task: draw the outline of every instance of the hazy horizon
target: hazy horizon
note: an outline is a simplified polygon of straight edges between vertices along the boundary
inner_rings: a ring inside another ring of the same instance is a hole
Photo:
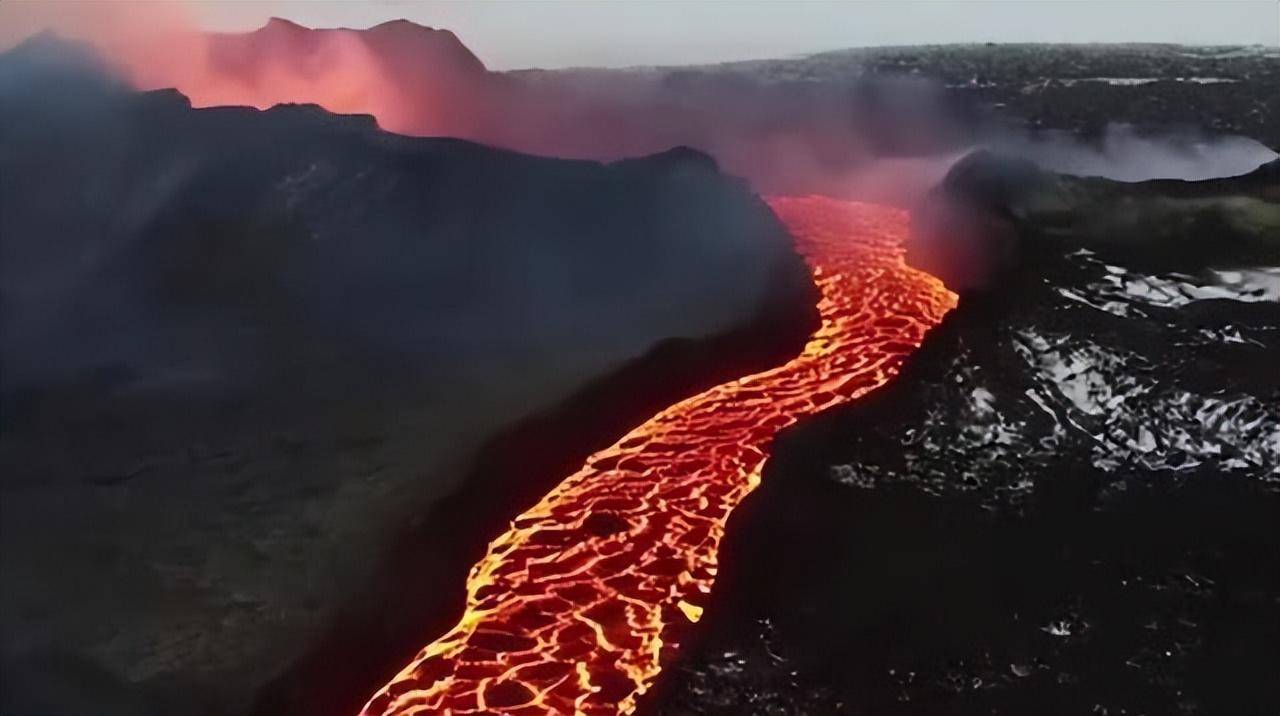
[[[957,2],[753,2],[749,3],[620,1],[595,3],[556,1],[520,2],[314,2],[195,0],[183,3],[100,2],[92,3],[10,0],[0,5],[0,47],[8,46],[48,26],[72,34],[90,32],[97,22],[131,23],[140,16],[149,24],[179,21],[202,30],[235,32],[254,30],[276,16],[307,26],[364,28],[398,18],[452,31],[493,70],[537,67],[675,65],[789,57],[857,47],[971,43],[1172,43],[1194,45],[1280,45],[1280,4],[1269,0],[1141,2],[993,2],[989,0]]]

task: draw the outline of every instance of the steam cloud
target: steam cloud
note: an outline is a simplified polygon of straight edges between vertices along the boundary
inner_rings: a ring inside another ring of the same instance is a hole
[[[842,83],[762,81],[742,72],[662,69],[492,72],[450,32],[395,21],[366,30],[310,30],[280,19],[245,35],[197,32],[179,6],[134,8],[115,4],[63,7],[54,25],[60,31],[91,40],[141,90],[176,86],[197,106],[248,105],[263,108],[286,102],[315,103],[335,112],[372,114],[386,130],[405,134],[453,136],[520,151],[557,157],[608,160],[657,152],[682,144],[713,154],[727,172],[748,178],[759,192],[815,193],[908,205],[921,198],[959,156],[980,145],[1030,159],[1048,169],[1133,181],[1154,178],[1198,179],[1245,173],[1277,156],[1253,140],[1178,134],[1152,138],[1123,126],[1111,127],[1098,142],[1088,143],[1062,133],[1024,131],[997,123],[958,103],[937,84],[914,78],[861,78]]]

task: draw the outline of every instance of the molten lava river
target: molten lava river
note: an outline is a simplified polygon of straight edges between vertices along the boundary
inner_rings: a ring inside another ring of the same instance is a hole
[[[717,573],[717,550],[730,513],[758,483],[771,441],[780,430],[812,414],[852,400],[885,383],[957,300],[936,278],[904,265],[902,244],[908,228],[906,213],[897,209],[813,197],[771,199],[769,203],[794,236],[820,290],[821,325],[798,357],[777,368],[722,384],[666,408],[588,461],[512,522],[469,573],[465,614],[453,629],[429,644],[364,707],[364,716],[441,713],[576,714],[632,713],[639,697],[653,683],[681,628],[698,620]]]

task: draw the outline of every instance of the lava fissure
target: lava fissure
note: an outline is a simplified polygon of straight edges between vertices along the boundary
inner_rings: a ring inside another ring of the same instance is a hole
[[[937,279],[904,265],[902,244],[907,232],[907,213],[892,208],[810,197],[770,199],[771,206],[791,231],[819,289],[820,326],[800,355],[779,367],[724,383],[666,408],[609,447],[590,456],[584,465],[512,522],[468,575],[466,610],[456,627],[431,643],[364,706],[364,716],[440,713],[629,713],[660,671],[665,646],[673,644],[678,626],[698,619],[717,572],[717,550],[730,512],[758,483],[769,444],[778,431],[809,415],[855,398],[885,383],[957,299]]]

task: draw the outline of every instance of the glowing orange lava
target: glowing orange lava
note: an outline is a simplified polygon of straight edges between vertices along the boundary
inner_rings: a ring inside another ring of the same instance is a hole
[[[792,232],[820,290],[821,326],[798,357],[775,369],[722,384],[665,409],[608,448],[591,456],[583,467],[513,521],[469,574],[466,612],[455,628],[429,644],[365,706],[365,716],[441,713],[570,714],[630,713],[660,671],[664,651],[682,623],[698,620],[717,571],[717,549],[731,510],[758,484],[769,444],[778,431],[809,415],[856,398],[886,382],[957,299],[937,279],[904,265],[902,243],[907,231],[907,214],[897,209],[814,197],[771,199],[770,204]]]

